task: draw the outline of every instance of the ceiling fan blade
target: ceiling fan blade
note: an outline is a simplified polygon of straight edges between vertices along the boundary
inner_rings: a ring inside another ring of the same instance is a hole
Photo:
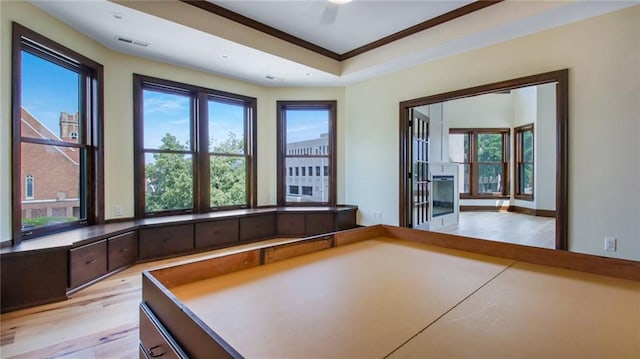
[[[321,17],[321,24],[332,24],[335,22],[340,5],[330,2],[329,1],[326,5]]]

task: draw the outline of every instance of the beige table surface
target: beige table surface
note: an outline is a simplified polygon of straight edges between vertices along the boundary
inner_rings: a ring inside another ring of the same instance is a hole
[[[173,288],[172,292],[201,319],[244,356],[250,358],[379,358],[383,357],[446,358],[640,358],[640,282],[630,281],[479,255],[389,238],[376,238]]]
[[[387,238],[379,238],[314,253],[280,262],[172,288],[172,292],[202,320],[246,358],[366,358],[385,357],[508,267],[513,261]]]
[[[640,283],[607,277],[524,263],[516,263],[389,357],[394,358],[565,358],[640,358]]]

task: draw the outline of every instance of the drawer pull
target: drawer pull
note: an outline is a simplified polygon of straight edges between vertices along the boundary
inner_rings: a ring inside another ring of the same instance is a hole
[[[130,249],[126,248],[121,248],[123,249],[119,249],[121,250],[119,251],[123,253],[128,251]]]
[[[97,259],[91,259],[87,261],[86,260],[85,264],[92,264],[97,262]]]
[[[158,349],[160,346],[161,345],[156,345],[156,346],[149,348],[148,351],[149,356],[153,358],[160,357],[164,355],[164,352],[158,353],[154,353],[154,349]]]

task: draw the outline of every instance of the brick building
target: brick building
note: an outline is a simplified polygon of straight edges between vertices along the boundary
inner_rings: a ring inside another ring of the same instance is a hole
[[[68,147],[23,143],[21,150],[22,171],[20,177],[22,181],[21,189],[22,219],[27,219],[41,217],[78,217],[80,212],[79,203],[79,163],[80,155],[78,149]],[[44,139],[74,143],[78,142],[78,113],[70,114],[64,112],[60,114],[59,127],[59,135],[53,132],[26,110],[21,108],[21,136],[26,137]]]

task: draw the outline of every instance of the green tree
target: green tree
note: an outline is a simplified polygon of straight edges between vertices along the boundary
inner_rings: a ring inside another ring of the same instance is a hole
[[[227,140],[213,147],[213,151],[217,155],[212,155],[210,161],[210,202],[212,207],[240,205],[246,204],[246,163],[244,155],[244,143],[243,139],[239,139],[234,133],[230,132]]]
[[[175,153],[162,153],[153,155],[153,162],[147,164],[145,168],[147,184],[146,191],[146,211],[150,212],[189,208],[193,208],[193,173],[191,157],[185,154]],[[246,204],[246,163],[244,155],[244,139],[239,139],[231,132],[224,142],[214,145],[212,150],[215,154],[210,156],[210,207],[240,205]],[[168,133],[162,138],[160,150],[187,151],[188,146],[179,142],[175,136]]]
[[[503,143],[501,134],[493,133],[486,133],[484,134],[478,134],[478,142],[477,146],[479,167],[478,165],[479,184],[478,182],[480,192],[492,192],[499,191],[500,180],[498,182],[498,176],[503,177]]]
[[[193,204],[193,195],[192,160],[184,154],[174,153],[159,153],[153,155],[154,162],[145,165],[145,170],[147,183],[146,192],[146,211],[151,212],[176,209],[192,208]],[[160,149],[164,150],[187,151],[187,145],[181,144],[174,135],[167,133],[162,139]]]

